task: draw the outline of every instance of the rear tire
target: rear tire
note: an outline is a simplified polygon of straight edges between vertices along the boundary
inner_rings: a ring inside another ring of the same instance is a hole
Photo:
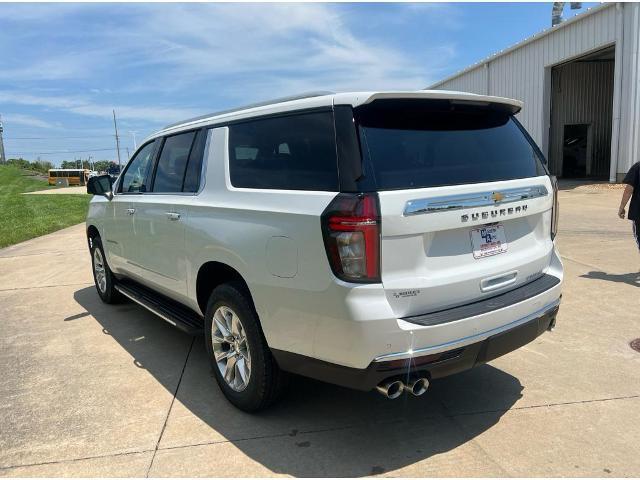
[[[287,377],[286,373],[281,371],[271,353],[263,333],[256,313],[248,293],[242,284],[234,282],[221,285],[213,290],[207,306],[205,318],[205,340],[213,372],[217,382],[226,398],[239,409],[248,412],[255,412],[267,407],[277,400],[285,389]]]
[[[92,261],[92,268],[95,286],[99,296],[104,303],[111,304],[120,302],[123,298],[119,291],[115,290],[115,278],[108,265],[106,260],[106,256],[99,235],[92,238],[90,243],[91,247],[90,249]]]

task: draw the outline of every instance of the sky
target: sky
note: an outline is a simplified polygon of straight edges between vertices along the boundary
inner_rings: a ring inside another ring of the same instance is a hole
[[[421,89],[550,26],[552,3],[440,3],[368,4],[364,3],[250,4],[148,4],[22,4],[0,3],[0,112],[4,126],[4,143],[7,157],[48,160],[54,163],[91,156],[95,160],[116,160],[112,110],[116,109],[123,162],[145,136],[168,124],[194,116],[267,99],[315,90],[337,91],[393,89]],[[584,2],[582,10],[565,9],[565,19],[595,4]]]

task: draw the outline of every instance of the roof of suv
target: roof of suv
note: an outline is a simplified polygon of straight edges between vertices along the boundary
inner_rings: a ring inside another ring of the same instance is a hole
[[[485,104],[498,104],[507,106],[514,115],[522,108],[523,103],[517,100],[507,98],[444,90],[419,90],[415,91],[354,92],[343,93],[323,92],[310,92],[294,96],[280,98],[204,115],[186,120],[170,125],[150,136],[150,138],[175,132],[189,128],[195,128],[212,124],[228,122],[256,116],[305,109],[336,105],[349,105],[356,107],[381,99],[436,99]]]

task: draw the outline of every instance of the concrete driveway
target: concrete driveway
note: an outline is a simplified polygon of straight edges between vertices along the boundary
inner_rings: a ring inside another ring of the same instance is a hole
[[[23,193],[26,195],[40,195],[44,194],[48,195],[55,194],[77,194],[86,195],[87,193],[86,186],[72,186],[68,187],[64,187],[28,192]]]
[[[202,338],[191,339],[131,302],[116,306],[103,305],[94,290],[82,224],[0,251],[0,476],[269,476],[274,475],[321,476],[640,476],[640,354],[629,348],[629,341],[640,336],[640,258],[631,235],[629,223],[615,218],[620,191],[578,187],[561,191],[561,233],[558,239],[566,270],[566,287],[556,329],[522,349],[472,371],[435,382],[426,395],[389,401],[374,393],[362,393],[300,378],[294,379],[288,396],[271,410],[253,416],[239,412],[224,400],[209,371]]]

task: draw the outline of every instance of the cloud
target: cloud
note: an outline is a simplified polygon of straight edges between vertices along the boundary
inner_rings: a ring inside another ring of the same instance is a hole
[[[454,29],[455,7],[440,4],[414,5],[389,5],[379,9],[364,4],[350,5],[313,3],[303,4],[162,4],[111,4],[17,5],[3,6],[0,18],[0,55],[2,59],[0,102],[62,111],[83,117],[109,118],[114,107],[120,118],[150,124],[167,123],[224,107],[311,90],[418,89],[434,81],[456,53],[453,44],[425,42],[420,48],[402,48],[402,26],[419,16],[421,25],[435,28],[440,23]],[[61,89],[60,96],[37,90],[43,87]],[[376,19],[375,29],[365,28],[366,20]]]
[[[111,118],[113,109],[115,109],[118,117],[122,119],[144,120],[155,123],[166,123],[184,118],[195,116],[203,112],[193,109],[178,107],[161,107],[140,105],[136,106],[122,105],[108,105],[93,103],[87,98],[76,96],[45,96],[6,91],[0,91],[0,103],[42,107],[61,110],[79,115],[96,117]]]
[[[28,4],[28,5],[13,3],[3,3],[0,19],[4,22],[15,22],[21,24],[35,22],[44,22],[67,16],[75,12],[86,11],[87,7],[80,4],[65,3],[49,4],[44,3],[38,4]]]
[[[143,74],[116,79],[162,91],[174,91],[208,78],[220,80],[264,75],[286,81],[293,78],[300,83],[318,76],[335,90],[382,88],[418,88],[433,79],[429,71],[452,57],[443,55],[440,46],[422,48],[418,59],[399,48],[391,48],[384,36],[363,38],[356,33],[360,15],[366,6],[354,6],[349,9],[333,4],[166,4],[89,7],[91,22],[80,22],[76,32],[65,30],[48,34],[60,44],[59,48],[42,48],[42,54],[33,51],[27,67],[7,65],[0,72],[0,78],[19,80],[85,78],[95,75],[112,75],[129,70]],[[452,7],[439,4],[395,6],[386,21],[390,24],[409,21],[417,9],[428,24],[452,18]],[[47,17],[32,5],[28,10],[12,8],[11,17],[15,22],[21,10],[31,23]],[[82,8],[62,8],[53,19],[66,12],[68,18],[84,19]],[[26,38],[36,42],[40,31],[31,28]],[[154,80],[150,86],[145,71],[154,70]],[[100,18],[109,11],[118,21]],[[268,84],[263,90],[271,90],[276,85]]]
[[[144,29],[125,29],[113,33],[129,44],[135,44],[149,65],[162,65],[168,73],[169,85],[183,86],[198,79],[215,76],[219,79],[241,78],[266,92],[278,89],[278,83],[308,85],[307,89],[322,82],[325,89],[341,90],[356,89],[417,89],[433,78],[429,73],[430,64],[440,65],[449,58],[440,48],[425,46],[418,60],[400,49],[389,47],[385,38],[361,38],[354,31],[354,26],[349,23],[351,16],[343,13],[334,5],[327,4],[195,5],[185,5],[156,7],[147,15]]]
[[[58,126],[51,123],[30,115],[13,113],[3,115],[3,122],[6,124],[17,124],[32,127],[47,129],[52,129]]]
[[[19,65],[11,67],[6,66],[0,69],[0,80],[7,80],[15,82],[20,81],[25,81],[30,84],[39,81],[60,81],[87,77],[91,74],[92,70],[87,70],[87,66],[92,64],[95,60],[104,54],[104,51],[95,54],[90,51],[86,51],[81,53],[75,52],[58,52],[52,53],[46,57],[38,57],[31,59],[27,62],[20,62]]]
[[[182,119],[196,116],[205,112],[200,110],[178,107],[160,107],[139,105],[135,106],[120,105],[113,107],[119,119],[144,120],[155,123],[168,123]],[[108,106],[96,104],[85,104],[77,106],[68,109],[68,111],[81,115],[100,117],[112,117],[112,108]]]
[[[419,15],[433,26],[455,30],[459,29],[463,27],[462,18],[462,10],[458,5],[454,5],[441,3],[431,3],[421,2],[419,3],[407,3],[403,4],[404,9],[402,15],[404,18]]]

